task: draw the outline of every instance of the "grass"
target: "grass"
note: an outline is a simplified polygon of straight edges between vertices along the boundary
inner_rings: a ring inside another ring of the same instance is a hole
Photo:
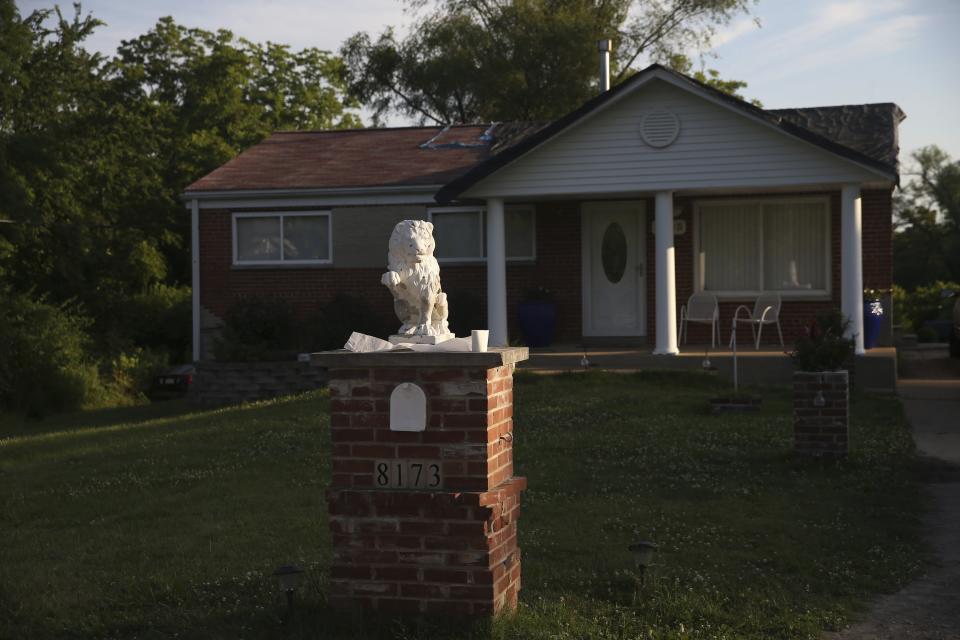
[[[823,629],[837,629],[873,595],[894,590],[917,572],[922,556],[919,538],[920,496],[912,468],[913,446],[897,399],[863,395],[853,405],[853,454],[845,461],[807,461],[792,455],[789,393],[766,390],[761,414],[717,417],[706,415],[705,399],[723,390],[713,378],[698,374],[617,374],[595,373],[554,376],[520,375],[516,386],[516,472],[529,478],[520,521],[524,584],[517,616],[471,627],[430,622],[397,623],[328,611],[324,602],[329,546],[323,491],[331,469],[324,392],[206,413],[176,402],[59,417],[39,423],[0,421],[0,638],[479,637],[510,638],[816,638]],[[283,607],[269,576],[273,569],[292,560],[306,566],[308,578],[293,618],[280,625]],[[626,545],[643,538],[660,544],[656,565],[641,588],[631,568]]]

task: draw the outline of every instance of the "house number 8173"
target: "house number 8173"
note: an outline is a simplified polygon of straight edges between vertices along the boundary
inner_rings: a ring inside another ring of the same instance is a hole
[[[441,465],[438,461],[399,459],[376,460],[374,464],[374,487],[383,488],[430,489],[437,490],[443,488],[443,478]]]

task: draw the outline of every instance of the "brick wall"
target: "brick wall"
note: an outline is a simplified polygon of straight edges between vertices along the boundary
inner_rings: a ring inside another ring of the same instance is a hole
[[[331,363],[331,433],[333,448],[333,474],[327,496],[333,542],[330,602],[335,606],[358,606],[391,613],[491,614],[515,608],[520,587],[520,555],[517,538],[520,496],[527,481],[513,476],[512,364],[487,369],[480,367],[337,368]],[[387,489],[377,486],[378,463],[395,460],[421,460],[442,465],[443,483],[441,490]],[[389,395],[404,381],[420,385],[428,400],[426,430],[417,432],[390,430]]]
[[[388,326],[396,323],[391,295],[378,281],[385,268],[234,268],[231,264],[231,232],[229,211],[203,210],[200,217],[201,241],[201,303],[220,318],[235,301],[248,296],[284,298],[302,318],[315,314],[336,293],[341,291],[366,298]],[[516,309],[526,290],[540,285],[554,291],[558,308],[558,340],[578,343],[582,330],[580,201],[556,201],[536,204],[536,261],[532,263],[507,263],[508,320],[511,336],[517,336]],[[891,197],[889,190],[863,191],[864,287],[889,288],[892,281],[892,246]],[[829,192],[831,215],[831,299],[818,301],[785,301],[780,316],[785,340],[791,343],[820,311],[840,306],[840,193]],[[685,303],[693,289],[693,199],[680,197],[675,200],[687,225],[687,233],[676,236],[676,274],[678,306]],[[481,299],[480,323],[485,323],[486,271],[484,265],[441,265],[444,291],[472,291]],[[647,200],[646,250],[647,262],[647,340],[651,345],[655,339],[655,240],[649,228],[653,221],[653,200]],[[724,341],[729,338],[730,321],[737,305],[751,300],[721,302],[720,314]],[[690,343],[709,342],[709,327],[694,324],[690,326]],[[767,326],[764,344],[774,344],[776,331]],[[746,327],[738,339],[749,340],[749,331]],[[386,252],[387,237],[370,242],[381,242]]]

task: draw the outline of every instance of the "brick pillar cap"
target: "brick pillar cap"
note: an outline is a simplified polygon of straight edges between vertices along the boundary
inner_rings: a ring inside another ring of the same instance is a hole
[[[389,367],[432,367],[455,368],[494,368],[523,361],[529,358],[529,349],[525,347],[506,347],[502,348],[492,348],[486,352],[420,351],[388,351],[368,353],[357,353],[345,350],[326,351],[311,354],[311,364],[330,369]]]

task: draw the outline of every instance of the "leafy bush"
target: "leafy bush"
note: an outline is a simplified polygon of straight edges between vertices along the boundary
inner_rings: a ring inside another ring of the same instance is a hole
[[[141,293],[133,295],[126,304],[126,328],[129,339],[137,346],[133,351],[141,347],[157,352],[166,351],[175,362],[185,362],[191,360],[191,288],[187,286],[174,286],[162,284],[155,284]]]
[[[944,290],[960,291],[960,283],[941,281],[920,287],[912,291],[907,291],[900,287],[895,286],[893,290],[894,322],[903,325],[903,331],[920,333],[926,322],[934,320],[949,320],[954,299],[945,299],[942,294]]]
[[[110,385],[114,396],[120,398],[126,398],[130,401],[144,400],[146,393],[150,388],[154,377],[166,369],[170,363],[167,352],[163,350],[155,350],[140,348],[136,348],[129,352],[122,353],[111,361],[110,372]]]
[[[249,299],[238,302],[227,312],[221,334],[214,342],[214,356],[218,361],[242,362],[291,359],[296,353],[318,351],[342,348],[353,331],[384,337],[392,331],[384,324],[382,317],[365,298],[339,293],[314,316],[302,320],[296,319],[290,307],[283,300],[265,299]]]
[[[319,315],[305,323],[302,333],[304,337],[300,343],[300,351],[318,351],[342,348],[353,331],[384,338],[395,331],[385,327],[382,317],[375,310],[367,299],[347,294],[337,294],[323,309]]]
[[[845,318],[839,310],[834,309],[818,316],[817,320],[808,329],[806,334],[797,340],[791,357],[798,370],[814,372],[838,370],[848,365],[854,349],[854,341],[844,336],[850,324],[849,319]]]
[[[276,359],[278,352],[293,349],[296,342],[297,332],[293,314],[288,304],[281,299],[257,298],[249,298],[237,302],[225,314],[223,327],[220,336],[214,341],[214,354],[216,359],[222,361],[239,362],[262,361]]]
[[[92,322],[78,310],[67,305],[55,305],[20,294],[0,294],[0,397],[0,405],[7,409],[24,412],[32,416],[41,416],[51,412],[79,409],[101,389],[96,364],[89,351],[90,343],[87,332]]]

